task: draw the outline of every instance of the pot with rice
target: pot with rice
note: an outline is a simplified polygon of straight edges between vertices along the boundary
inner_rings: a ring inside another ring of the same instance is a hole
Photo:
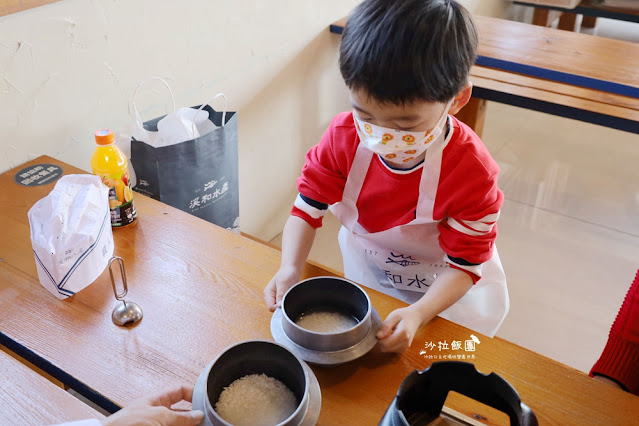
[[[271,322],[271,332],[275,341],[283,345],[304,360],[311,363],[326,366],[342,364],[361,357],[373,348],[377,342],[376,333],[381,323],[381,318],[373,306],[367,293],[358,285],[345,279],[336,277],[315,277],[300,282],[290,288],[283,297],[281,307],[274,312]]]
[[[321,394],[318,381],[312,371],[305,363],[283,346],[266,340],[249,340],[230,346],[205,368],[198,379],[193,392],[193,408],[203,411],[205,415],[202,425],[270,426],[279,425],[285,426],[314,425],[319,415],[321,404]]]

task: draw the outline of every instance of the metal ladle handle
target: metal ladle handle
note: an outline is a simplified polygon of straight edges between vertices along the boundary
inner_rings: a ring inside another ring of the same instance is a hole
[[[128,288],[123,259],[117,256],[113,256],[108,262],[110,276],[115,297],[118,301],[122,301],[124,303],[115,307],[111,316],[113,322],[117,325],[123,326],[129,323],[136,323],[142,319],[143,313],[140,307],[131,301],[128,305],[124,299],[128,292]],[[117,260],[120,268],[123,287],[123,291],[118,293],[112,269],[112,263]]]
[[[109,261],[108,265],[109,269],[110,276],[113,289],[116,300],[121,301],[126,305],[124,298],[128,294],[128,289],[125,270],[124,263],[122,258],[118,256],[113,256]],[[123,286],[123,291],[120,293],[118,293],[112,269],[112,264],[116,259],[119,265]]]

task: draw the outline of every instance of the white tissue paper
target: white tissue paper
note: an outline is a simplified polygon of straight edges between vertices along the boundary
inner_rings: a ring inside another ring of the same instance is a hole
[[[158,132],[148,132],[154,136],[149,144],[155,147],[160,147],[173,145],[197,138],[213,131],[217,126],[210,120],[208,111],[204,110],[199,111],[192,108],[180,108],[176,111],[169,114],[160,120],[157,125]]]
[[[116,138],[116,145],[122,150],[126,157],[130,160],[131,156],[131,139],[132,137],[141,142],[145,142],[155,148],[159,148],[173,145],[195,139],[211,132],[218,127],[210,120],[208,111],[191,108],[179,108],[159,120],[157,124],[157,131],[147,130],[137,121],[126,126],[119,132]],[[129,172],[132,189],[137,183],[136,172],[129,161]]]
[[[125,127],[119,132],[117,144],[130,159],[130,145],[131,137],[133,137],[138,141],[145,142],[153,147],[158,148],[169,146],[195,139],[211,132],[218,127],[210,120],[208,111],[204,110],[199,111],[193,108],[180,108],[175,111],[168,114],[157,122],[157,131],[147,130],[141,126],[139,122],[132,123]]]
[[[101,181],[99,177],[91,175],[66,175],[59,179],[54,188],[47,196],[35,203],[28,213],[32,244],[40,283],[50,292],[59,299],[66,299],[94,282],[104,270],[113,254],[114,247],[108,199],[109,190]]]

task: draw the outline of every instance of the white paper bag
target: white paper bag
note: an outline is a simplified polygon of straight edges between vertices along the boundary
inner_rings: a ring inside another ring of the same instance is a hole
[[[141,81],[135,89],[131,99],[131,104],[135,120],[118,131],[116,138],[116,144],[123,152],[130,161],[131,157],[131,139],[145,143],[154,148],[160,148],[174,145],[199,138],[212,132],[218,128],[208,111],[204,107],[217,98],[223,98],[224,103],[222,123],[225,123],[224,117],[227,109],[227,99],[223,93],[219,93],[209,99],[199,107],[186,108],[176,108],[175,99],[171,88],[166,81],[158,77],[153,77],[148,80]],[[147,128],[140,117],[135,100],[138,90],[150,80],[158,80],[167,88],[172,100],[173,110],[164,116],[151,121],[153,130]],[[134,167],[129,162],[129,171],[132,188],[137,186],[137,179]]]
[[[114,247],[108,199],[109,190],[101,181],[99,177],[91,175],[66,175],[59,180],[52,191],[45,197],[37,202],[28,212],[31,238],[40,284],[59,299],[64,299],[76,293],[95,281],[104,270],[113,254]]]
[[[200,111],[195,108],[179,108],[178,110],[168,114],[157,122],[157,131],[155,132],[140,128],[137,129],[142,139],[136,139],[157,148],[169,146],[173,145],[197,138],[211,132],[218,127],[209,119],[209,115],[207,111]]]

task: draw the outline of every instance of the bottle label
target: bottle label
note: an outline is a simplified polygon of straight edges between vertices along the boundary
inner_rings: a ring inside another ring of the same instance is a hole
[[[102,181],[109,189],[109,201],[111,221],[112,227],[122,227],[130,224],[136,219],[137,215],[133,200],[133,192],[130,187],[130,182],[128,172],[126,169],[124,172],[108,175],[104,174],[99,175]]]

